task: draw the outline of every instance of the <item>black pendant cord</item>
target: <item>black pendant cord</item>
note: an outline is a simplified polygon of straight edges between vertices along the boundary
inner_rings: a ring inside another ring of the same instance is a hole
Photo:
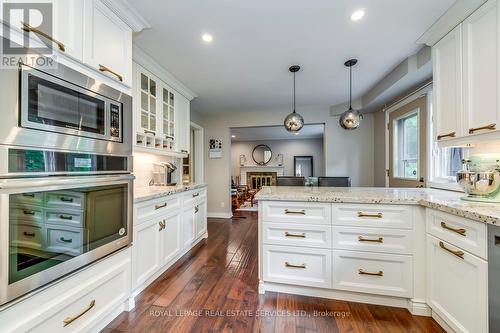
[[[296,110],[296,103],[295,82],[295,71],[293,74],[293,92],[294,90],[293,97],[293,113],[297,112],[296,111],[295,108]]]
[[[352,67],[353,66],[349,67],[350,73],[350,105],[349,110],[352,110]]]

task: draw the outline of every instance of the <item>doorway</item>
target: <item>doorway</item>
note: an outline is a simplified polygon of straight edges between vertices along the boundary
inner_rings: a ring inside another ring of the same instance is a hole
[[[427,136],[427,96],[424,95],[401,107],[393,111],[389,115],[389,121],[388,125],[389,133],[389,166],[388,170],[389,182],[389,187],[426,187],[427,162],[426,164]]]
[[[203,127],[191,122],[190,129],[190,152],[188,156],[183,159],[183,183],[204,183],[204,176],[203,147],[203,140],[204,132]]]

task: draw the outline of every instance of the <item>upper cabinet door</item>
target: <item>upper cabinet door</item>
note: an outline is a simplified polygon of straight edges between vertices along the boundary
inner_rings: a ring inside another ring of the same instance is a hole
[[[432,48],[434,90],[434,111],[435,137],[439,142],[461,136],[462,120],[462,36],[462,26],[459,25],[436,44]]]
[[[498,85],[497,81],[498,71],[497,42],[498,37],[497,26],[497,9],[496,0],[489,0],[462,23],[463,39],[463,68],[464,128],[465,135],[471,135],[491,132],[500,126],[499,121],[499,111],[497,99]]]
[[[185,97],[183,95],[177,94],[176,109],[176,130],[177,146],[176,150],[183,153],[189,153],[190,139],[189,135],[190,131],[190,101]]]
[[[64,53],[80,61],[83,61],[83,17],[82,13],[84,9],[84,0],[70,0],[58,1],[52,0],[54,16],[53,34],[53,38],[64,45]],[[53,47],[57,48],[58,47],[55,43]]]
[[[113,79],[120,81],[129,86],[132,84],[132,30],[122,21],[107,7],[99,0],[93,0],[85,3],[87,7],[85,11],[86,17],[84,27],[84,62],[96,68]]]

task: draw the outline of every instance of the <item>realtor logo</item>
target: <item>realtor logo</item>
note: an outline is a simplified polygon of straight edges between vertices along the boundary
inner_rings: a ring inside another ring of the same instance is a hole
[[[2,3],[3,15],[3,34],[1,54],[1,68],[17,67],[20,62],[33,66],[53,68],[56,64],[53,51],[53,43],[51,39],[53,31],[53,8],[51,3]]]

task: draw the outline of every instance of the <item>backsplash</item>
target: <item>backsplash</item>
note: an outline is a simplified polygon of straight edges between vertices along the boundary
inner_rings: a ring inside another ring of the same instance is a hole
[[[134,182],[134,187],[142,187],[149,186],[149,183],[152,178],[153,168],[154,170],[153,164],[157,162],[170,162],[175,164],[178,169],[174,173],[174,181],[178,183],[178,184],[182,183],[180,176],[182,171],[181,164],[181,159],[178,158],[159,155],[141,152],[134,152],[134,167],[133,172],[136,178]]]

